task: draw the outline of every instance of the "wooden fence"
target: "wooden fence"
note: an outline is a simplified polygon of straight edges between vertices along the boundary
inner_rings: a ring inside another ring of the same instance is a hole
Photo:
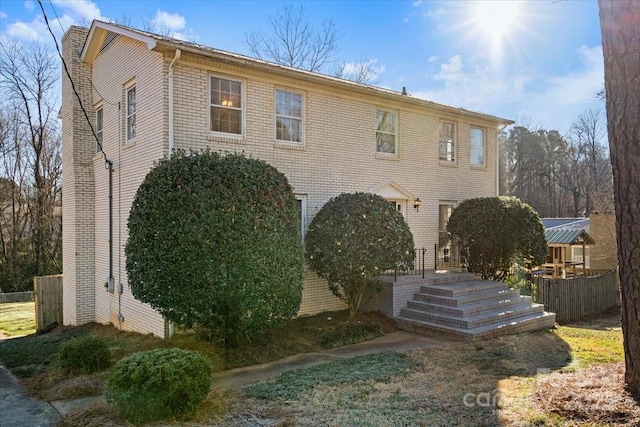
[[[535,286],[534,301],[545,305],[545,311],[556,313],[556,321],[563,322],[577,320],[587,317],[597,315],[618,304],[618,293],[617,272],[612,270],[593,272],[586,275],[568,279],[558,279],[534,278],[533,282]]]
[[[50,276],[34,276],[35,311],[36,315],[36,328],[39,333],[50,329],[55,326],[63,324],[62,297],[62,275],[54,275]]]

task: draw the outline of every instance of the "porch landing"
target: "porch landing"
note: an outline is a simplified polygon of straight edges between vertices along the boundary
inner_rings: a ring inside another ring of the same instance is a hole
[[[510,289],[505,283],[479,279],[472,273],[463,272],[426,270],[425,277],[417,276],[398,277],[393,284],[393,288],[405,289],[399,293],[405,295],[404,306],[392,313],[399,329],[421,333],[442,333],[466,340],[483,339],[522,332],[553,328],[555,324],[555,314],[544,312],[544,305],[532,303],[531,297],[520,295],[518,290]],[[406,298],[406,291],[412,288],[414,292],[411,298]],[[395,306],[401,301],[394,301]]]

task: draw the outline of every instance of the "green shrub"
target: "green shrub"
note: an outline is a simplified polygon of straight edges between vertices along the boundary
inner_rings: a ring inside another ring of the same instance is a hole
[[[86,374],[90,373],[99,372],[109,367],[111,363],[110,360],[111,356],[107,344],[101,339],[87,335],[80,337],[70,339],[63,344],[60,349],[58,355],[62,368],[69,372]]]
[[[327,280],[331,292],[348,305],[352,317],[358,311],[363,297],[367,291],[381,291],[380,276],[384,271],[395,268],[401,264],[408,265],[414,261],[415,253],[412,234],[401,213],[381,196],[365,193],[340,194],[325,204],[316,215],[309,226],[306,238],[306,254],[310,268],[321,277]]]
[[[333,348],[345,345],[354,344],[373,339],[385,335],[382,329],[379,325],[362,323],[357,323],[355,324],[348,324],[341,327],[338,330],[324,334],[319,338],[318,343],[321,347],[326,349]]]
[[[224,156],[210,152],[187,155],[179,151],[170,158],[159,161],[149,173],[137,191],[128,220],[129,238],[126,247],[126,265],[132,293],[138,300],[148,303],[169,320],[188,328],[196,325],[209,330],[211,339],[233,341],[238,337],[254,335],[294,317],[298,313],[302,292],[302,276],[304,263],[297,200],[285,176],[273,167],[262,161],[234,154]]]
[[[465,200],[453,210],[446,229],[459,239],[468,254],[468,271],[480,274],[483,279],[505,280],[515,260],[520,258],[525,269],[542,264],[547,257],[547,245],[544,228],[538,214],[527,204],[514,197],[485,197]]]
[[[105,396],[108,401],[114,403],[118,410],[131,422],[138,423],[163,419],[194,410],[206,397],[210,389],[212,371],[208,359],[196,352],[173,348],[141,352],[121,360],[112,368],[106,388]]]

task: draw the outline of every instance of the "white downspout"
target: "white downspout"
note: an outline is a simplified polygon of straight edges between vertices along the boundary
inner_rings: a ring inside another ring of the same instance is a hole
[[[169,109],[168,113],[169,117],[168,119],[169,121],[168,150],[169,152],[168,154],[170,157],[174,149],[174,91],[173,82],[174,72],[173,67],[175,63],[180,59],[181,55],[181,50],[177,48],[174,57],[169,67],[168,75],[169,83],[168,91],[169,99]]]
[[[499,148],[500,138],[500,134],[508,125],[507,123],[503,123],[503,124],[499,126],[496,135],[496,196],[500,196],[499,192],[500,192],[500,175],[499,171],[500,163],[499,153],[500,147]]]

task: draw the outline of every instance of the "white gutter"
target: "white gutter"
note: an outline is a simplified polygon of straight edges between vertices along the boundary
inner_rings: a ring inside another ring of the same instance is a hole
[[[174,87],[173,82],[174,72],[173,67],[175,63],[180,59],[181,55],[181,50],[177,48],[174,57],[169,67],[168,77],[169,81],[168,83],[169,87],[168,89],[169,103],[169,121],[168,150],[169,151],[168,155],[171,156],[174,148]]]
[[[500,164],[500,149],[499,145],[500,141],[500,135],[503,130],[510,124],[504,123],[498,127],[498,131],[496,135],[496,196],[500,196],[500,174],[499,170]]]

